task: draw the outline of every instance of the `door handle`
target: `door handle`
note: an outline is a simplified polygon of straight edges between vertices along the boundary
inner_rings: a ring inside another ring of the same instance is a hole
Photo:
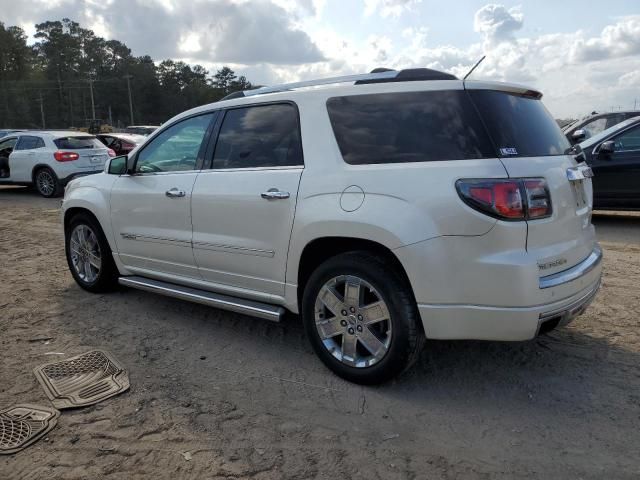
[[[165,192],[166,196],[170,198],[177,198],[184,197],[186,196],[186,192],[175,187]]]
[[[289,192],[281,191],[276,188],[272,188],[267,191],[262,193],[261,196],[264,199],[271,200],[282,199],[286,199],[290,197],[290,193]]]

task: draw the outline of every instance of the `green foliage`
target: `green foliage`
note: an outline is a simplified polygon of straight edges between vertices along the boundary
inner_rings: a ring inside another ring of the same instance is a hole
[[[213,102],[234,91],[250,89],[253,85],[243,76],[237,77],[231,68],[223,67],[210,78],[208,71],[200,65],[189,65],[181,61],[165,60],[156,64],[150,56],[135,57],[125,44],[116,40],[106,40],[68,18],[57,21],[47,21],[36,25],[35,44],[27,45],[27,37],[21,28],[13,26],[7,27],[0,21],[0,128],[41,128],[41,103],[47,128],[85,127],[92,116],[90,84],[93,86],[95,117],[120,126],[131,124],[126,77],[130,79],[134,120],[135,124],[160,124],[176,114],[193,107]]]

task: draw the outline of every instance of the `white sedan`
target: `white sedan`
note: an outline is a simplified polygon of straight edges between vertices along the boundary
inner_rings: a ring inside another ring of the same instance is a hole
[[[114,151],[106,147],[94,136],[75,131],[27,131],[12,133],[0,140],[0,184],[33,185],[43,197],[53,197],[61,194],[65,185],[72,179],[79,176],[102,172],[108,158],[115,156]]]

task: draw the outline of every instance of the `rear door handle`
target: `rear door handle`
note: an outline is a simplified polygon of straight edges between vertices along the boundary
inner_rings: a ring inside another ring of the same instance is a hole
[[[177,198],[184,197],[186,196],[186,192],[175,187],[165,192],[166,196],[170,198]]]
[[[267,191],[262,193],[261,196],[264,199],[271,200],[282,199],[286,199],[290,197],[290,193],[289,192],[281,191],[276,188],[272,188]]]

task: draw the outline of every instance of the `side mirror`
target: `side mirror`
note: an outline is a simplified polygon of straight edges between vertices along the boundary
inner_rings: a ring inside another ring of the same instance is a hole
[[[107,174],[117,175],[121,175],[126,173],[128,158],[125,154],[124,156],[118,156],[110,159],[107,170]]]
[[[587,137],[587,133],[586,130],[582,129],[578,129],[573,132],[572,137],[573,141],[577,143],[582,142]]]
[[[604,141],[600,146],[598,150],[598,154],[602,156],[608,156],[612,155],[615,151],[615,142],[613,141]]]

